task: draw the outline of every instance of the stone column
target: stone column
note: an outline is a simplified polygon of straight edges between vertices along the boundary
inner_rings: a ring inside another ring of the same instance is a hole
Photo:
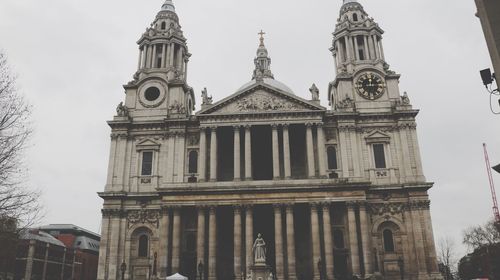
[[[286,227],[287,243],[288,277],[289,280],[296,280],[296,272],[295,249],[294,226],[293,204],[286,204]]]
[[[239,126],[235,126],[234,129],[234,180],[236,181],[240,181],[241,179],[240,156],[240,130]]]
[[[282,215],[281,211],[282,207],[280,204],[273,205],[274,209],[275,236],[275,251],[276,261],[275,259],[276,265],[276,279],[280,280],[284,280],[284,262],[283,245],[282,222]]]
[[[283,154],[284,164],[284,173],[285,179],[290,179],[291,177],[291,170],[290,155],[289,134],[289,125],[284,123],[283,128],[283,150],[284,156]]]
[[[313,267],[312,265],[313,271],[313,279],[315,280],[319,280],[320,278],[320,272],[317,265],[321,258],[320,243],[320,237],[319,224],[317,204],[313,203],[310,208],[311,210],[311,229],[312,241]]]
[[[323,205],[323,225],[325,253],[326,277],[327,280],[334,280],[334,269],[333,250],[332,233],[331,228],[330,205],[328,202]]]
[[[168,242],[169,238],[169,230],[170,220],[169,213],[170,215],[169,209],[165,207],[166,208],[162,208],[162,215],[160,225],[160,231],[159,229],[160,234],[159,243],[160,241],[159,261],[160,277],[166,277],[167,275],[168,262],[169,246]]]
[[[245,250],[246,254],[246,270],[247,276],[249,272],[248,270],[251,265],[253,265],[253,258],[252,249],[254,240],[253,231],[253,214],[252,205],[246,205],[246,212],[245,225],[246,229],[245,236],[246,246]]]
[[[365,275],[369,276],[373,273],[372,262],[370,239],[371,234],[370,233],[370,223],[367,216],[366,209],[366,203],[361,203],[359,207],[360,225],[362,245],[363,259],[364,261]]]
[[[205,266],[206,265],[204,256],[205,250],[205,207],[203,206],[198,206],[197,209],[198,213],[197,228],[197,266],[200,262],[201,263]]]
[[[206,181],[206,152],[207,154],[206,147],[206,128],[204,127],[200,127],[199,157],[199,169],[198,171],[199,181],[202,182]]]
[[[153,46],[153,53],[151,59],[152,61],[151,66],[152,64],[152,68],[156,68],[157,54],[157,46],[155,43]]]
[[[383,45],[381,40],[378,40],[378,42],[380,49],[380,56],[382,60],[385,60],[384,49],[383,50]]]
[[[183,68],[183,48],[181,47],[179,47],[177,55],[177,69],[180,71],[178,72],[182,72]]]
[[[348,51],[346,52],[347,58],[347,62],[349,62],[353,60],[352,51],[352,41],[348,35],[344,37],[346,49]]]
[[[280,172],[279,151],[278,131],[278,127],[276,124],[272,124],[272,148],[273,168],[273,178],[275,179],[279,179],[280,177]]]
[[[371,37],[374,51],[375,57],[375,59],[379,59],[380,58],[378,46],[377,41],[377,35],[372,35]]]
[[[208,256],[208,280],[216,280],[216,247],[217,249],[216,243],[217,239],[216,238],[216,207],[214,206],[210,206],[209,213],[209,233]]]
[[[347,207],[349,234],[349,245],[351,260],[352,271],[353,275],[360,275],[359,253],[358,244],[357,232],[356,223],[355,208],[356,202],[347,202]]]
[[[308,171],[308,175],[309,177],[313,177],[315,176],[315,172],[314,151],[313,143],[312,128],[312,124],[307,122],[306,127],[306,145],[307,157]]]
[[[357,36],[353,36],[352,38],[354,46],[355,55],[354,56],[355,60],[360,60],[359,53],[359,48],[358,43]]]
[[[426,241],[428,253],[429,263],[429,269],[431,273],[439,273],[439,269],[437,265],[437,260],[435,244],[433,233],[432,222],[430,212],[430,200],[422,202],[423,209],[421,210],[423,213],[425,223],[424,224],[424,229],[426,233]]]
[[[409,203],[409,209],[411,213],[413,231],[415,246],[415,253],[413,253],[417,256],[417,260],[418,274],[421,275],[425,275],[427,272],[427,267],[425,250],[424,239],[422,229],[421,219],[419,211],[420,206],[418,201],[413,201]]]
[[[248,126],[245,126],[245,179],[248,180],[252,180],[252,157],[251,152],[251,126],[246,125]]]
[[[172,265],[171,263],[172,269],[171,273],[175,273],[179,272],[180,264],[180,257],[181,235],[181,226],[180,207],[175,207],[173,211],[173,234],[172,232],[173,237],[172,242]]]
[[[367,36],[363,36],[364,44],[364,49],[365,59],[368,60],[370,59],[370,55],[369,51],[368,44]]]
[[[325,141],[325,137],[324,135],[323,124],[321,123],[317,125],[317,147],[318,145],[317,151],[318,149],[319,173],[320,177],[327,177],[327,167],[326,158]]]
[[[166,52],[167,46],[166,44],[162,44],[162,53],[161,68],[166,68]]]
[[[145,68],[151,68],[151,53],[152,47],[148,45],[146,47],[145,57],[144,58],[145,64]]]
[[[211,130],[211,139],[210,162],[210,181],[216,181],[217,179],[217,127],[212,127]]]
[[[236,205],[233,207],[234,211],[234,272],[235,280],[241,279],[242,268],[241,265],[241,246],[242,236],[241,211],[241,207],[240,205]]]
[[[138,64],[138,70],[140,70],[142,65],[142,59],[143,51],[140,47],[139,51]]]
[[[170,53],[169,62],[169,66],[174,66],[174,61],[175,49],[175,45],[176,44],[172,43],[170,45]]]

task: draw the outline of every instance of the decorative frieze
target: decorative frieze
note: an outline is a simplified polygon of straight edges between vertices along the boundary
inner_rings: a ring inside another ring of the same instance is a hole
[[[129,210],[127,213],[127,219],[129,228],[136,224],[148,224],[158,228],[159,226],[160,211],[156,209],[149,209],[143,208],[139,210]]]

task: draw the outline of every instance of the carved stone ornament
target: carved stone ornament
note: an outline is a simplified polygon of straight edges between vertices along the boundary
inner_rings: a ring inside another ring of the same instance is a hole
[[[285,99],[274,96],[267,94],[257,93],[250,96],[241,99],[237,101],[237,107],[238,111],[244,112],[255,111],[268,111],[291,110],[297,110],[301,109],[298,105],[287,101]]]
[[[142,208],[143,209],[137,210],[132,210],[128,211],[127,216],[128,224],[129,228],[136,224],[149,224],[157,228],[159,227],[159,220],[160,214],[159,210],[155,210]]]
[[[128,109],[124,104],[123,106],[123,102],[120,102],[116,109],[117,115],[117,116],[122,117],[127,117],[129,112],[128,113]]]
[[[370,204],[370,211],[372,215],[375,215],[382,216],[390,214],[391,215],[402,214],[405,208],[405,204],[403,203],[377,203],[375,204]]]
[[[168,108],[170,112],[171,113],[178,114],[182,114],[186,113],[186,109],[179,101],[175,100]]]
[[[354,108],[354,102],[350,97],[346,96],[344,100],[341,101],[337,104],[337,108],[340,109],[347,109]]]

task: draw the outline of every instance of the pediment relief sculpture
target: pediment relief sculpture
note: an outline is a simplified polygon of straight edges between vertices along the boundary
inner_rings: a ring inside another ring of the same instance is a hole
[[[227,113],[250,112],[259,112],[282,111],[290,111],[307,110],[307,108],[297,102],[294,102],[283,97],[261,90],[251,94],[241,97],[235,101],[215,111],[215,113]]]

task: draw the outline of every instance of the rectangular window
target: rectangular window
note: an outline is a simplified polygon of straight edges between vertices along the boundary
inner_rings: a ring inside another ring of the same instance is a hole
[[[142,164],[141,175],[145,176],[149,176],[152,175],[152,170],[153,156],[153,152],[149,151],[147,152],[143,152],[142,155]]]
[[[384,144],[373,144],[373,148],[375,164],[375,168],[386,168],[385,154],[384,151]]]
[[[337,156],[336,149],[334,146],[330,146],[327,148],[328,164],[328,169],[330,170],[334,170],[338,169],[337,160]]]

